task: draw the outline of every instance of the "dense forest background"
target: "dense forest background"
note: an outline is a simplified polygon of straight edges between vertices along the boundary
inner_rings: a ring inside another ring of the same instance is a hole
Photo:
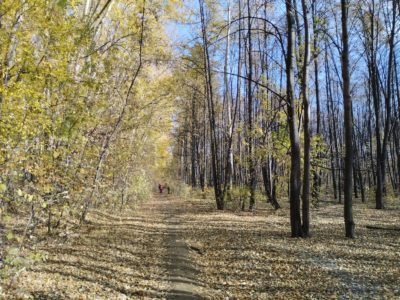
[[[290,198],[292,236],[307,236],[309,231],[309,207],[318,205],[321,200],[333,200],[345,203],[347,236],[354,236],[354,226],[351,209],[353,197],[361,202],[374,202],[377,210],[398,199],[400,186],[399,125],[399,75],[398,68],[400,9],[398,1],[231,1],[215,2],[199,1],[193,20],[198,33],[193,36],[193,44],[183,58],[186,97],[182,97],[176,133],[178,143],[174,148],[174,156],[180,167],[180,176],[186,183],[203,190],[208,186],[213,186],[218,209],[223,209],[226,199],[239,199],[242,209],[252,208],[265,197],[278,210],[282,199]]]
[[[253,211],[267,202],[276,210],[289,207],[290,229],[292,237],[308,237],[313,219],[309,208],[317,208],[323,203],[344,203],[345,236],[354,238],[357,231],[352,209],[354,202],[378,209],[398,207],[400,191],[400,7],[398,0],[330,0],[237,0],[162,1],[158,0],[2,0],[0,4],[0,187],[1,275],[10,278],[28,261],[20,259],[30,236],[37,232],[50,235],[67,224],[83,225],[90,210],[105,207],[116,210],[135,205],[151,198],[159,183],[169,185],[174,193],[187,195],[191,187],[205,198],[214,197],[217,210],[232,209]]]

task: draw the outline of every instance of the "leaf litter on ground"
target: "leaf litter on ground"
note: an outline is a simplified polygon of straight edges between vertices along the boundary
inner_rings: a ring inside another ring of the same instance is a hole
[[[18,282],[18,294],[21,298],[48,299],[165,299],[170,285],[166,276],[169,268],[165,258],[168,251],[165,238],[168,233],[166,206],[174,206],[174,214],[179,215],[180,223],[178,233],[188,246],[191,265],[197,270],[198,292],[207,299],[400,299],[399,279],[400,275],[400,237],[397,231],[367,229],[367,225],[390,227],[400,223],[398,210],[379,211],[356,205],[357,238],[353,240],[343,238],[342,206],[329,204],[312,210],[312,237],[307,239],[293,239],[289,237],[289,213],[287,207],[277,212],[271,209],[264,208],[251,212],[217,211],[213,209],[211,200],[197,199],[182,200],[174,197],[159,196],[133,210],[115,211],[93,211],[89,216],[89,223],[83,226],[77,234],[60,244],[47,241],[38,246],[47,258],[22,272]]]

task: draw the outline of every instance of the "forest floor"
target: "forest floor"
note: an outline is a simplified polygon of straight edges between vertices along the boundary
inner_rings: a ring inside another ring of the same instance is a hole
[[[115,211],[92,211],[88,218],[89,222],[77,232],[42,241],[37,247],[45,256],[44,260],[35,264],[21,274],[16,285],[18,297],[38,299],[329,299],[400,299],[400,231],[394,230],[400,223],[399,209],[379,211],[360,205],[354,208],[357,238],[352,241],[343,237],[342,206],[330,203],[312,211],[312,237],[308,239],[293,239],[289,237],[289,224],[287,207],[277,211],[267,208],[260,208],[253,212],[215,211],[213,201],[201,199],[183,200],[169,195],[157,195],[150,201],[142,204],[133,210]],[[377,227],[370,230],[366,225]]]

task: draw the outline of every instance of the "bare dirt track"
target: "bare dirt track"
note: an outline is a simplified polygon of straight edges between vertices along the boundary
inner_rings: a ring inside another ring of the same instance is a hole
[[[26,297],[36,299],[204,299],[198,295],[205,293],[199,291],[196,276],[198,272],[188,256],[190,250],[182,237],[183,226],[179,216],[182,210],[179,205],[181,201],[166,195],[156,195],[153,200],[141,205],[136,210],[110,212],[92,211],[88,217],[89,222],[77,233],[72,234],[67,238],[60,238],[54,243],[42,245],[40,249],[45,255],[46,259],[23,273],[19,280],[18,289],[19,298]]]
[[[141,204],[135,210],[115,211],[93,211],[89,216],[89,223],[83,226],[78,232],[40,244],[40,249],[45,255],[46,259],[23,272],[18,283],[18,292],[21,298],[40,299],[328,299],[400,299],[398,280],[400,276],[400,236],[396,230],[369,230],[366,225],[392,227],[400,223],[398,210],[377,211],[363,207],[355,207],[358,239],[350,240],[343,238],[341,206],[331,204],[312,212],[312,237],[308,239],[289,239],[288,212],[286,208],[276,212],[270,209],[260,209],[255,212],[217,212],[213,207],[213,202],[201,199],[184,200],[163,194],[155,196],[151,201]]]

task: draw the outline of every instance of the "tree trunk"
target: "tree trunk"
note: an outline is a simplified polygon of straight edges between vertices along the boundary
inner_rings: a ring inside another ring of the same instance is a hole
[[[269,158],[268,159],[268,163],[264,163],[262,167],[262,173],[265,190],[267,197],[268,201],[275,209],[279,209],[281,207],[280,206],[276,198],[276,187],[275,178],[273,178]]]
[[[200,12],[201,19],[202,33],[204,57],[204,67],[206,87],[207,102],[208,106],[209,113],[210,131],[211,153],[212,175],[217,209],[222,210],[224,209],[224,201],[221,188],[221,184],[220,175],[218,171],[220,170],[219,166],[218,151],[218,142],[216,132],[216,125],[212,83],[210,62],[209,49],[205,16],[204,7],[204,0],[199,0]]]
[[[251,11],[250,0],[247,0],[247,8],[248,44],[248,56],[247,79],[247,110],[248,112],[247,141],[249,149],[248,157],[249,169],[249,181],[248,185],[250,192],[249,209],[252,210],[255,205],[256,174],[254,163],[254,156],[253,133],[253,99],[252,88],[253,74],[252,70],[253,66],[252,55],[252,50],[251,15]]]
[[[303,62],[301,84],[301,89],[303,101],[304,117],[303,121],[304,121],[303,127],[304,133],[304,155],[303,178],[302,210],[303,225],[302,223],[303,234],[304,238],[309,236],[310,211],[309,213],[310,184],[310,161],[311,141],[309,123],[309,117],[310,111],[309,111],[308,88],[308,74],[309,52],[310,49],[309,40],[308,9],[305,0],[302,0],[303,23],[304,25],[304,49]]]
[[[191,184],[194,189],[197,185],[196,168],[196,122],[196,100],[195,93],[192,98],[191,105]]]
[[[301,184],[300,180],[301,176],[301,170],[300,165],[301,161],[299,133],[298,132],[294,92],[294,73],[293,66],[295,61],[294,40],[295,42],[294,17],[294,10],[292,0],[286,0],[287,33],[288,33],[287,42],[286,70],[287,90],[287,99],[288,121],[290,137],[291,153],[290,184],[289,182],[290,196],[290,213],[291,233],[292,237],[299,237],[303,236],[300,212],[300,194]]]
[[[352,203],[353,155],[353,151],[352,130],[353,126],[352,121],[352,101],[350,91],[349,53],[348,32],[347,24],[349,4],[348,0],[341,0],[342,26],[342,39],[343,43],[342,56],[342,66],[343,88],[344,116],[345,142],[345,159],[344,182],[344,210],[345,232],[346,237],[350,238],[354,238],[355,234],[354,230],[355,226],[353,219]]]
[[[321,118],[320,97],[319,79],[318,77],[319,71],[318,50],[319,52],[318,45],[318,40],[319,36],[317,33],[316,5],[316,0],[313,0],[311,6],[312,4],[312,13],[313,35],[313,47],[314,73],[315,89],[316,111],[316,133],[318,137],[321,133]],[[312,195],[318,204],[319,199],[319,195],[321,183],[321,172],[316,170],[315,169],[313,176],[313,190]],[[318,152],[317,155],[318,162],[321,157],[321,153]]]

